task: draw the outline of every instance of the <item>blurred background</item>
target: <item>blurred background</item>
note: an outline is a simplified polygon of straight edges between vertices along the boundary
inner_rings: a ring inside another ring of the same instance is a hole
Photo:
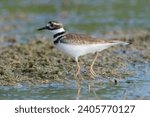
[[[40,32],[34,31],[41,26],[45,25],[48,21],[52,20],[56,20],[62,22],[67,30],[71,32],[89,33],[92,35],[101,36],[103,33],[116,30],[123,30],[145,28],[150,28],[150,0],[91,0],[35,0],[1,0],[0,3],[0,35],[17,35],[17,40],[24,39],[29,39],[29,36],[33,36]]]

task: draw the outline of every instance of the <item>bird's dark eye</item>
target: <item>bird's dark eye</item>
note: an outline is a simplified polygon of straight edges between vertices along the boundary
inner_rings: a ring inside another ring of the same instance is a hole
[[[50,26],[53,27],[54,27],[54,24],[51,23]]]

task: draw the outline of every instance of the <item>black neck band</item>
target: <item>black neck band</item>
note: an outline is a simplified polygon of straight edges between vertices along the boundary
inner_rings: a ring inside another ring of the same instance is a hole
[[[64,36],[61,36],[55,40],[54,43],[54,44],[58,44],[60,41]]]
[[[56,38],[61,35],[65,33],[65,31],[58,33],[53,36],[55,38]]]

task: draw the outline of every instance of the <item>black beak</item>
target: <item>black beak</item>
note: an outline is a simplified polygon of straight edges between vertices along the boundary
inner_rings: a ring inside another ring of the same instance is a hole
[[[37,30],[39,31],[44,30],[49,28],[46,26],[38,29]]]

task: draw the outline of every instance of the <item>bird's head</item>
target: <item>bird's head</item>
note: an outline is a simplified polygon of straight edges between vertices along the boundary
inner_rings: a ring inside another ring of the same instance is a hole
[[[44,30],[51,30],[51,32],[56,33],[58,33],[64,31],[63,26],[62,24],[56,21],[49,21],[47,25],[38,29],[39,31]]]

